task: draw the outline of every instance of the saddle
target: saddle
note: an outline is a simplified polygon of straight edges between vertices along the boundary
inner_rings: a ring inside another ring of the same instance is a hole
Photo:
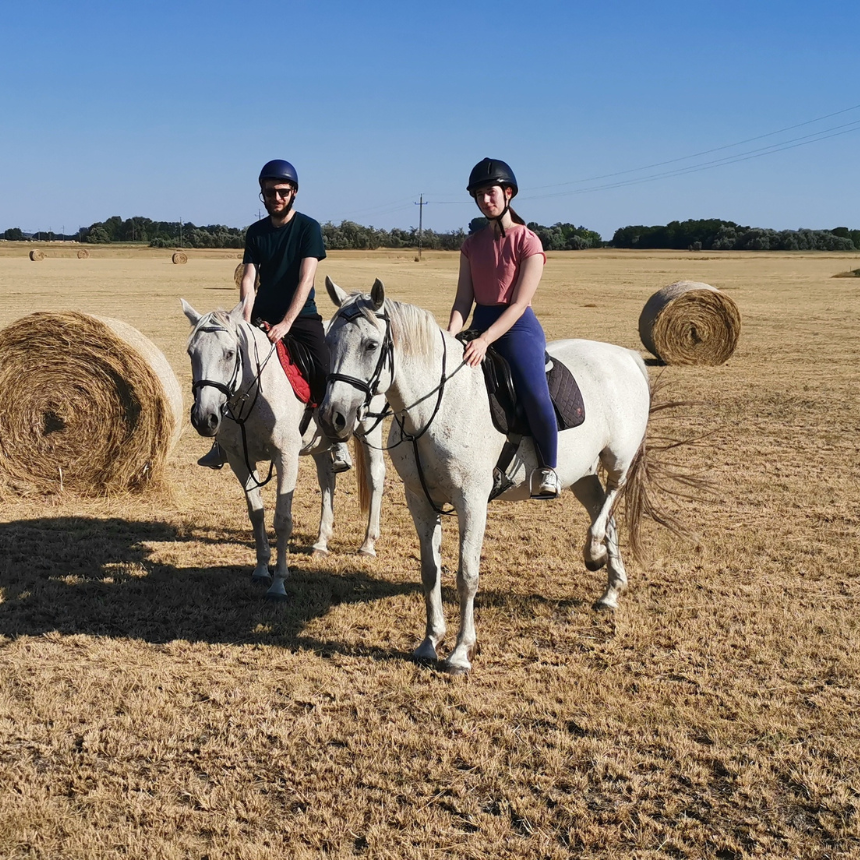
[[[282,367],[298,399],[310,408],[319,405],[312,401],[311,394],[311,382],[315,380],[317,368],[309,349],[305,345],[288,334],[276,344],[277,354]],[[257,320],[257,325],[264,331],[268,331],[271,327],[265,320]]]
[[[531,432],[522,404],[518,397],[508,361],[491,346],[487,351],[482,367],[489,398],[492,420],[497,430],[507,436],[530,436]],[[568,368],[559,361],[552,359],[547,352],[545,356],[547,371],[547,381],[556,416],[557,427],[559,431],[576,427],[583,423],[585,417],[583,400],[578,384]],[[481,332],[470,328],[457,335],[457,339],[465,343],[479,336]]]
[[[518,397],[508,361],[490,345],[481,366],[488,394],[491,415],[495,428],[508,438],[494,470],[494,486],[490,496],[491,501],[509,488],[513,483],[507,475],[507,470],[523,437],[532,435],[527,416]],[[562,363],[546,353],[547,381],[559,432],[579,426],[585,419],[584,403],[578,384],[569,369]],[[456,338],[465,344],[483,333],[473,328],[459,332]]]

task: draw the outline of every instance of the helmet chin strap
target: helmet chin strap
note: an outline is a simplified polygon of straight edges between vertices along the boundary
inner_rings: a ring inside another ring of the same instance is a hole
[[[510,208],[510,200],[512,199],[504,195],[504,188],[502,193],[505,197],[505,207],[500,215],[492,217],[486,216],[488,221],[496,221],[503,239],[506,235],[502,220],[508,212]],[[477,197],[476,200],[477,205]]]

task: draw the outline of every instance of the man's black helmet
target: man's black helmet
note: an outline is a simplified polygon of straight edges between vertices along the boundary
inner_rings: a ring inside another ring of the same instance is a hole
[[[507,163],[497,159],[484,158],[471,171],[467,188],[468,193],[473,196],[478,189],[490,185],[499,185],[503,187],[508,186],[514,191],[512,196],[516,196],[518,189],[516,177]]]
[[[264,180],[268,179],[284,182],[290,182],[298,191],[299,183],[297,173],[295,169],[291,163],[284,160],[276,159],[265,164],[260,173],[259,178],[260,187],[262,188]]]

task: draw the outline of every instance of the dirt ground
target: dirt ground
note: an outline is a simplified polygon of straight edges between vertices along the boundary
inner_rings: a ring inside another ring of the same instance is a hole
[[[194,465],[209,446],[188,424],[168,463],[167,486],[159,492],[105,499],[0,497],[0,856],[11,858],[553,858],[844,858],[860,856],[859,600],[860,477],[858,391],[860,281],[832,276],[860,266],[860,254],[632,252],[551,253],[534,306],[550,338],[582,336],[642,350],[636,322],[649,295],[677,279],[701,280],[728,292],[740,309],[743,327],[736,354],[720,368],[649,367],[675,397],[697,402],[660,423],[659,433],[709,436],[676,454],[679,467],[707,471],[715,493],[671,502],[697,535],[686,542],[655,526],[646,527],[647,562],[628,561],[630,587],[613,618],[592,612],[606,574],[586,572],[580,555],[588,519],[571,494],[552,502],[491,505],[476,618],[481,649],[469,678],[453,678],[408,660],[425,625],[416,539],[397,476],[389,469],[377,559],[356,555],[364,530],[353,476],[340,476],[333,553],[311,556],[320,502],[312,462],[303,462],[295,501],[289,603],[270,605],[250,582],[254,550],[241,490],[233,476]],[[122,319],[139,329],[165,353],[191,403],[182,296],[201,311],[235,304],[236,251],[189,251],[186,265],[174,265],[169,250],[96,247],[81,261],[74,245],[43,245],[47,259],[31,263],[24,244],[0,243],[0,327],[36,310],[77,310]],[[422,305],[444,323],[456,287],[456,253],[334,252],[319,267],[347,290],[366,289],[380,276],[390,297]],[[456,624],[456,530],[446,522],[444,598],[450,627]],[[325,317],[332,312],[323,288],[317,299]]]

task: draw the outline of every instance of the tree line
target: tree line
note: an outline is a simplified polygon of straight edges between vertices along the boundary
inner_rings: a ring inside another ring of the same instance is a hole
[[[742,226],[734,222],[717,219],[698,219],[653,226],[627,226],[616,230],[611,241],[605,243],[598,232],[569,223],[559,222],[548,227],[531,221],[527,226],[537,234],[546,250],[581,250],[599,247],[690,250],[800,250],[851,251],[860,249],[860,230],[839,227],[828,230],[777,230]],[[75,240],[89,244],[140,243],[155,247],[217,248],[243,248],[245,240],[245,229],[219,225],[197,226],[192,223],[155,221],[142,217],[124,219],[114,216],[69,235],[58,234],[48,231],[27,235],[19,227],[7,229],[2,236],[9,241],[21,241],[34,238],[38,241]],[[328,250],[394,248],[421,248],[431,250],[458,250],[468,234],[461,229],[444,232],[396,228],[388,230],[362,225],[352,221],[343,221],[337,225],[329,221],[321,225],[324,242]],[[478,217],[471,220],[467,229],[470,234],[487,225],[487,219]]]
[[[650,226],[627,226],[616,231],[609,245],[616,248],[714,250],[765,250],[804,251],[809,250],[842,251],[860,250],[860,231],[841,227],[825,230],[800,229],[779,231],[766,228],[755,228],[717,219],[700,219],[702,220],[673,221],[666,225]]]

